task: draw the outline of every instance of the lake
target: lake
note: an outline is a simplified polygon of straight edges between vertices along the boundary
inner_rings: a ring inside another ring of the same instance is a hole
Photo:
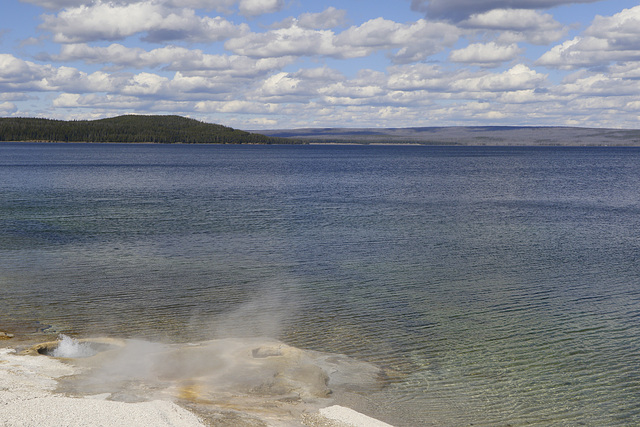
[[[388,374],[383,388],[359,391],[370,414],[398,426],[439,425],[590,425],[631,426],[640,424],[640,148],[357,146],[249,146],[1,143],[0,152],[0,327],[39,339],[62,333],[80,337],[105,335],[174,343],[196,342],[214,338],[268,336],[300,348],[342,354],[383,367]]]

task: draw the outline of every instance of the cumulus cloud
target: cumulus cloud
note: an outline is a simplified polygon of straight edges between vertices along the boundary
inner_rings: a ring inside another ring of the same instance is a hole
[[[608,68],[608,74],[613,77],[622,78],[627,79],[640,80],[640,68],[637,63],[629,61],[631,62],[624,62],[615,64]]]
[[[291,27],[277,29],[264,33],[252,33],[229,40],[225,44],[225,48],[238,54],[254,57],[274,57],[290,55],[303,56],[328,56],[338,58],[354,58],[367,56],[377,51],[399,49],[393,56],[397,62],[406,62],[417,61],[441,50],[445,46],[452,45],[458,39],[460,32],[453,26],[442,23],[432,23],[425,20],[420,20],[414,23],[402,24],[382,18],[377,18],[368,21],[359,26],[353,26],[337,35],[331,30],[315,30],[301,27],[295,23]]]
[[[540,57],[535,64],[562,69],[573,69],[580,66],[588,66],[596,64],[602,64],[604,59],[602,53],[607,57],[606,64],[611,60],[611,52],[607,52],[608,42],[605,40],[594,38],[586,38],[578,37],[555,46]]]
[[[621,96],[626,96],[639,93],[640,89],[640,81],[633,79],[625,79],[603,73],[590,73],[582,71],[575,74],[568,76],[556,90],[557,92],[565,95],[592,96],[600,97]]]
[[[298,19],[298,25],[304,28],[321,29],[326,29],[344,26],[346,23],[347,12],[344,10],[340,10],[333,7],[330,7],[319,13],[303,13]]]
[[[238,100],[233,100],[231,101],[201,101],[196,103],[194,107],[195,111],[202,112],[236,113],[243,114],[272,114],[278,111],[278,104],[252,101]]]
[[[5,115],[10,114],[16,111],[17,111],[17,107],[14,103],[10,102],[1,102],[0,105],[0,113],[4,114]]]
[[[74,94],[101,92],[140,97],[157,96],[161,95],[171,99],[189,98],[188,93],[196,93],[200,98],[206,97],[206,93],[227,92],[232,91],[233,87],[226,81],[216,78],[186,76],[177,72],[172,79],[152,73],[144,72],[132,75],[128,74],[111,74],[100,71],[89,73],[84,72],[72,67],[54,67],[48,64],[42,65],[16,58],[11,55],[3,54],[0,57],[0,90],[6,92],[29,91],[61,91]]]
[[[591,36],[597,38],[605,38],[612,41],[612,46],[621,49],[638,49],[638,37],[640,34],[640,5],[629,9],[625,9],[618,13],[610,17],[596,16],[593,22],[585,32],[586,36]]]
[[[105,94],[87,94],[83,95],[70,93],[64,93],[59,95],[53,100],[52,105],[57,108],[102,108],[106,110],[117,112],[127,111],[146,110],[152,110],[157,106],[157,102],[148,100],[142,100],[137,97],[119,95]],[[174,104],[174,108],[178,106]]]
[[[263,80],[256,89],[247,93],[245,96],[253,102],[270,103],[278,104],[282,107],[289,103],[303,103],[307,105],[323,95],[323,91],[335,84],[346,80],[345,76],[339,72],[330,68],[324,67],[302,69],[292,73],[282,72],[274,74]]]
[[[151,73],[145,73],[147,72],[134,75],[123,88],[122,86],[121,93],[128,95],[141,96],[150,95],[156,95],[165,89],[170,79]]]
[[[224,11],[228,11],[238,0],[157,0],[169,6],[179,8],[198,8],[208,10]],[[131,1],[140,1],[138,0],[128,0]]]
[[[318,102],[329,105],[356,105],[379,104],[388,94],[387,84],[387,79],[384,73],[378,72],[371,70],[361,70],[355,78],[351,79],[347,79],[341,74],[334,70],[324,69],[309,70],[309,78],[314,78],[317,89],[317,93],[320,97]]]
[[[26,3],[33,4],[39,6],[50,9],[61,9],[67,7],[74,7],[79,6],[87,2],[84,0],[19,0]]]
[[[384,96],[386,91],[380,86],[373,84],[368,84],[362,85],[352,81],[347,82],[339,82],[319,89],[319,93],[322,97],[322,102],[333,105],[363,105],[370,104],[372,99],[378,99]]]
[[[277,97],[285,97],[289,98],[292,95],[309,95],[307,91],[302,92],[299,79],[285,72],[280,72],[266,79],[262,84],[259,93],[261,96],[270,98]]]
[[[289,28],[295,25],[302,28],[311,29],[329,29],[344,26],[347,20],[346,17],[348,13],[344,10],[340,10],[333,7],[330,7],[319,13],[305,13],[296,18],[291,17],[273,25],[272,28]]]
[[[446,46],[452,46],[458,39],[461,33],[456,27],[442,23],[436,23],[421,19],[413,23],[403,24],[381,18],[377,18],[366,22],[360,26],[350,28],[337,36],[335,40],[335,45],[347,48],[347,52],[362,52],[367,55],[374,51],[380,50],[399,49],[393,56],[394,62],[401,63],[416,62],[440,51]]]
[[[53,41],[60,43],[78,43],[101,40],[120,40],[139,33],[146,33],[145,40],[153,42],[161,42],[171,40],[183,40],[197,42],[221,41],[233,36],[238,36],[248,31],[248,26],[244,24],[236,25],[221,17],[196,16],[194,9],[172,9],[150,0],[142,2],[123,5],[99,1],[88,6],[84,5],[66,9],[55,15],[44,15],[40,29],[53,33]]]
[[[547,83],[547,75],[539,73],[524,65],[518,64],[507,70],[499,73],[485,71],[473,72],[466,70],[451,71],[432,64],[414,64],[394,67],[390,67],[387,90],[407,93],[416,92],[415,99],[428,96],[432,99],[462,100],[478,98],[485,99],[495,99],[506,94],[523,93],[527,91],[531,92],[545,87]],[[405,97],[405,102],[412,102],[411,98]]]
[[[489,74],[459,79],[451,84],[451,89],[455,91],[468,92],[492,92],[515,91],[531,89],[541,86],[545,81],[548,75],[539,73],[522,64],[519,64],[499,74]]]
[[[306,29],[295,25],[291,27],[273,30],[265,33],[250,33],[243,36],[234,38],[225,42],[225,48],[237,54],[253,57],[277,57],[293,55],[298,56],[328,55],[330,56],[335,54],[335,49],[332,42],[334,36],[333,32],[326,30],[314,30]]]
[[[567,34],[567,29],[554,19],[552,15],[548,14],[543,14],[533,10],[519,9],[495,9],[484,13],[475,14],[458,24],[460,27],[492,32],[498,34],[498,40],[503,43],[510,43],[524,41],[535,44],[546,45],[556,41]]]
[[[245,16],[256,16],[276,12],[280,10],[284,7],[284,0],[239,0],[238,8],[240,13]]]
[[[583,35],[555,46],[540,57],[536,63],[545,66],[563,69],[574,69],[580,67],[600,67],[609,65],[613,61],[640,61],[640,46],[637,42],[640,38],[640,5],[634,8],[626,9],[610,17],[597,16],[590,27],[586,29]]]
[[[471,44],[464,48],[452,51],[449,56],[450,61],[460,63],[464,63],[486,67],[494,67],[506,61],[510,61],[514,59],[524,51],[515,44],[507,45],[500,45],[493,42],[485,44],[477,43]]]
[[[60,62],[75,61],[83,61],[90,64],[112,64],[117,67],[142,69],[160,67],[164,70],[171,71],[180,71],[187,75],[208,75],[214,73],[218,75],[254,77],[279,69],[295,61],[295,57],[261,58],[257,59],[236,55],[219,55],[205,54],[201,49],[188,49],[183,47],[171,45],[147,51],[141,48],[131,48],[115,43],[105,47],[91,46],[84,44],[68,44],[62,46],[59,55],[39,55],[40,59]]]
[[[210,10],[228,11],[238,0],[156,0],[156,2],[172,7],[183,8],[198,8]],[[64,8],[77,7],[89,4],[93,2],[92,0],[20,0],[20,1],[40,6],[48,9],[59,10]],[[125,5],[139,2],[142,0],[114,0],[110,3],[121,5]]]
[[[436,19],[448,19],[454,21],[460,21],[466,19],[475,14],[479,14],[496,9],[528,9],[539,10],[567,4],[580,3],[592,3],[600,0],[412,0],[411,4],[411,8],[416,11],[426,13],[429,18]]]
[[[439,92],[446,91],[452,81],[459,78],[463,78],[470,73],[458,71],[454,72],[447,72],[443,70],[438,66],[430,64],[413,64],[409,65],[389,67],[388,88],[397,91],[418,91],[423,90],[433,92]]]
[[[26,61],[9,54],[0,54],[0,87],[8,88],[12,85],[23,84],[28,84],[32,82],[40,80],[50,72],[51,67],[42,67],[30,61]]]
[[[7,54],[0,54],[0,90],[9,92],[20,91],[53,91],[57,90],[75,92],[98,91],[106,91],[111,90],[113,83],[112,77],[104,72],[96,72],[89,74],[70,67],[54,67],[48,64],[43,65],[23,60]]]

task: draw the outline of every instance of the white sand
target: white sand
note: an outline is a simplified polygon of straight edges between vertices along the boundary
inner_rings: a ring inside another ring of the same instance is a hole
[[[337,405],[320,409],[319,412],[321,416],[327,419],[340,422],[355,427],[392,427],[391,425],[365,415],[348,408]]]
[[[75,369],[55,359],[44,357],[16,355],[13,349],[0,349],[0,426],[40,426],[44,427],[65,426],[73,427],[88,426],[158,426],[197,427],[204,426],[195,415],[169,401],[158,401],[131,403],[109,401],[98,398],[72,398],[54,394],[53,390],[56,386],[56,379],[74,373]]]

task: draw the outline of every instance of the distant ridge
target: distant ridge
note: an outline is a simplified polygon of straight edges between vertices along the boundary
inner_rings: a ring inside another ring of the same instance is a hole
[[[640,146],[640,130],[592,128],[568,127],[504,126],[468,126],[466,127],[422,127],[400,128],[315,128],[264,130],[259,132],[269,136],[294,139],[317,143],[406,144],[436,145],[499,146]]]
[[[211,124],[192,119],[174,115],[124,115],[118,117],[88,121],[67,121],[36,118],[0,118],[0,141],[36,141],[59,142],[108,142],[131,143],[209,143],[232,144],[258,144],[291,143],[295,141],[271,137],[256,133],[247,132],[216,124]]]
[[[244,131],[217,124],[212,124],[176,115],[125,115],[111,118],[87,121],[68,121],[34,118],[0,118],[0,141],[85,142],[148,143],[269,144],[347,143],[358,144],[398,144],[488,146],[640,146],[640,130],[569,127],[506,126],[426,127],[394,128],[314,128]]]

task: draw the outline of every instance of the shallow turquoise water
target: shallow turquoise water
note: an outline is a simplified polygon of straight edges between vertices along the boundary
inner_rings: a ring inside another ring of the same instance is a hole
[[[14,144],[0,144],[0,323],[30,330],[35,334],[111,335],[172,342],[198,341],[217,337],[267,335],[303,348],[342,353],[386,367],[390,376],[384,390],[362,392],[376,414],[397,425],[640,425],[640,268],[640,150],[627,148],[541,148],[326,146],[213,146]]]

